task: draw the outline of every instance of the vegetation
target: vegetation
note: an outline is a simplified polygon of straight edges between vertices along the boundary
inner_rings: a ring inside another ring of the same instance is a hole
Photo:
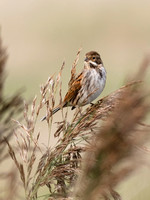
[[[118,200],[122,199],[116,188],[120,183],[124,179],[141,166],[142,162],[139,161],[139,156],[149,150],[145,146],[149,137],[149,125],[145,125],[145,120],[150,110],[149,103],[149,93],[144,82],[144,75],[150,62],[150,58],[146,57],[140,68],[138,73],[127,82],[123,87],[103,98],[98,100],[95,105],[89,106],[85,111],[81,108],[77,108],[71,120],[67,118],[68,114],[65,108],[61,110],[62,116],[62,120],[57,122],[57,130],[52,133],[53,117],[50,117],[57,97],[61,104],[62,98],[61,92],[62,78],[62,72],[65,65],[64,62],[57,76],[53,76],[49,77],[46,83],[40,89],[41,99],[34,98],[31,104],[31,110],[27,103],[24,103],[24,110],[22,110],[23,101],[19,93],[10,98],[3,97],[4,73],[4,69],[7,58],[6,50],[2,46],[0,41],[0,116],[1,120],[0,129],[0,160],[4,167],[7,163],[11,156],[13,163],[13,169],[4,169],[5,172],[0,173],[2,179],[4,179],[6,184],[5,191],[0,191],[3,195],[1,199],[24,199],[28,200],[39,199],[75,199],[90,200],[103,199],[107,200],[111,199]],[[39,120],[39,115],[44,106],[47,108],[47,122],[48,126],[47,137],[48,145],[43,147],[40,142],[40,137],[43,132],[37,132],[36,127]],[[76,66],[79,59],[80,49],[72,67],[71,76],[76,76]],[[42,187],[47,187],[50,191],[41,196],[40,191]],[[56,143],[54,147],[49,146],[53,134],[56,139]],[[23,113],[24,119],[21,119],[19,113]]]

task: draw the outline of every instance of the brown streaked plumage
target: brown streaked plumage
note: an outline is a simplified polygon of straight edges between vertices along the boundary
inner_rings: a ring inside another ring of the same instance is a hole
[[[84,63],[84,68],[80,74],[73,80],[70,81],[69,89],[68,90],[62,103],[62,105],[59,105],[53,109],[52,114],[54,114],[58,111],[63,107],[72,106],[72,110],[73,109],[77,106],[83,106],[90,103],[100,95],[103,90],[105,86],[106,78],[106,72],[102,61],[100,56],[97,52],[93,51],[86,53],[86,57]],[[42,121],[46,119],[46,115],[42,120]]]

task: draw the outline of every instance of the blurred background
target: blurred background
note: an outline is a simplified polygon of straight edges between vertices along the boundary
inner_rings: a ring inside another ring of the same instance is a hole
[[[7,65],[7,72],[8,76],[7,80],[6,91],[8,93],[21,87],[25,88],[25,98],[32,97],[39,92],[39,86],[47,80],[48,76],[58,71],[64,59],[66,63],[63,75],[63,92],[65,93],[67,89],[67,84],[69,79],[71,66],[76,55],[77,50],[82,47],[78,69],[80,71],[83,66],[83,61],[85,53],[91,50],[95,50],[100,53],[107,71],[107,84],[105,89],[103,95],[107,94],[111,91],[117,89],[122,83],[125,75],[135,71],[146,54],[150,52],[150,0],[145,0],[141,1],[135,0],[130,1],[112,0],[65,0],[61,1],[57,0],[31,0],[27,1],[23,0],[0,0],[0,20],[1,32],[4,44],[8,49],[9,59]]]
[[[1,33],[4,45],[6,46],[9,57],[7,64],[7,78],[5,88],[5,94],[10,95],[18,89],[25,87],[24,98],[28,100],[33,98],[35,94],[40,95],[39,89],[41,84],[46,82],[47,78],[53,74],[58,72],[64,60],[66,64],[63,73],[63,97],[67,90],[71,67],[77,52],[80,47],[82,47],[82,51],[80,55],[80,60],[76,70],[80,71],[83,67],[83,62],[85,53],[92,50],[98,51],[101,55],[103,61],[107,72],[107,83],[104,91],[101,96],[104,96],[117,89],[122,85],[126,76],[136,72],[144,57],[150,53],[150,0],[128,0],[124,1],[120,0],[62,0],[27,0],[29,1],[21,0],[0,0],[0,19]],[[123,183],[118,189],[123,199],[142,200],[150,200],[149,186],[150,182],[150,175],[147,165],[140,172]],[[150,73],[146,76],[149,77]]]

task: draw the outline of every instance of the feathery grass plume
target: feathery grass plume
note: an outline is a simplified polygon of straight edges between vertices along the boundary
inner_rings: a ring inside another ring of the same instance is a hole
[[[54,189],[51,195],[58,196],[63,195],[61,196],[66,196],[68,188],[65,183],[72,179],[70,177],[74,175],[74,169],[71,167],[70,169],[70,163],[72,159],[73,161],[73,155],[77,154],[78,157],[78,150],[70,152],[64,152],[68,145],[67,143],[63,144],[60,142],[59,144],[59,138],[58,140],[58,144],[54,149],[50,149],[46,151],[46,153],[42,156],[37,169],[37,178],[35,184],[33,184],[32,191],[30,191],[30,198],[32,198],[36,195],[38,190],[40,186],[45,185],[51,190],[51,188],[55,188]],[[55,97],[54,99],[57,90],[59,87],[60,102],[60,104],[62,100],[61,93],[61,79],[62,71],[64,67],[64,62],[63,64],[57,77],[56,76],[56,81],[52,78],[49,98],[44,101],[48,104],[47,111],[47,121],[49,125],[49,120],[51,120],[51,126],[53,118],[51,117],[50,117],[55,104]],[[55,137],[58,137],[60,133],[65,133],[67,126],[68,128],[67,116],[67,112],[64,117],[63,112],[62,113],[63,121],[57,123],[60,125],[55,133],[54,132]],[[77,51],[77,56],[73,64],[71,73],[73,78],[74,76],[75,78],[75,68],[77,64],[77,62],[79,58],[79,54],[81,50]]]
[[[0,161],[2,161],[8,155],[5,151],[5,148],[6,144],[4,140],[4,137],[8,139],[9,140],[12,135],[13,127],[14,129],[14,125],[15,124],[11,123],[11,119],[17,115],[22,111],[22,100],[20,96],[20,92],[19,92],[15,94],[11,97],[4,97],[3,93],[4,89],[5,75],[5,69],[7,58],[6,48],[3,48],[1,36],[0,38],[0,118],[1,122],[0,127],[1,125],[0,132]]]
[[[47,107],[47,122],[50,127],[52,123],[51,112],[55,104],[55,95],[59,87],[60,91],[59,92],[61,98],[61,77],[62,71],[64,67],[64,62],[59,72],[58,76],[54,77],[54,76],[48,78],[47,82],[43,85],[41,87],[41,98],[38,106],[37,103],[37,97],[34,98],[31,105],[30,109],[29,106],[25,101],[24,106],[24,122],[20,122],[16,120],[13,121],[17,124],[17,128],[14,132],[14,135],[16,139],[16,147],[14,147],[7,141],[8,146],[10,155],[14,162],[17,167],[22,182],[22,186],[24,187],[25,194],[25,198],[28,199],[33,199],[36,195],[37,192],[39,188],[39,187],[38,183],[34,184],[34,180],[36,180],[37,174],[38,173],[35,173],[33,169],[36,169],[37,165],[35,165],[35,161],[39,155],[39,151],[42,155],[42,156],[41,160],[38,165],[39,166],[37,172],[41,172],[40,168],[44,167],[46,166],[42,163],[47,155],[47,151],[49,154],[49,146],[50,134],[51,133],[47,134],[48,138],[48,141],[46,153],[42,152],[46,150],[41,148],[38,141],[39,141],[40,133],[36,133],[35,129],[36,127],[38,117],[42,108],[46,103]],[[36,191],[33,196],[33,194],[32,190],[36,187]]]
[[[80,48],[77,53],[77,54],[76,58],[72,66],[71,73],[71,77],[68,85],[71,86],[74,81],[76,77],[76,67],[79,60],[79,55],[82,49]]]
[[[4,197],[4,199],[15,199],[17,194],[17,187],[16,181],[17,183],[17,177],[16,170],[14,167],[11,169],[8,164],[9,160],[9,155],[7,151],[7,146],[6,141],[8,141],[12,138],[13,134],[13,130],[17,127],[12,122],[12,118],[20,118],[19,115],[22,112],[23,108],[22,99],[20,93],[20,92],[14,94],[10,94],[13,96],[4,96],[5,73],[5,68],[7,59],[7,55],[6,48],[3,47],[2,42],[1,35],[0,38],[0,160],[1,166],[8,166],[0,172],[0,185],[3,186],[3,191],[1,191],[0,192],[0,194],[6,194],[2,196]],[[12,183],[12,178],[13,180],[13,186]],[[1,190],[2,188],[1,186],[0,189]]]
[[[9,140],[12,135],[12,133],[14,126],[12,122],[11,124],[11,119],[17,115],[22,111],[22,100],[20,96],[20,92],[16,94],[15,94],[11,97],[4,97],[3,93],[4,89],[5,75],[5,67],[7,59],[7,57],[6,48],[3,47],[1,37],[0,39],[0,118],[1,122],[0,127],[1,125],[0,132],[0,161],[3,161],[8,154],[6,153],[5,148],[6,144],[4,140],[4,137],[8,139]]]

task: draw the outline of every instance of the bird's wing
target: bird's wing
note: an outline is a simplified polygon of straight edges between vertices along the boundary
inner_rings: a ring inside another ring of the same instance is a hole
[[[81,88],[81,84],[83,76],[83,71],[72,83],[69,88],[67,94],[65,95],[64,102],[66,104],[70,103],[73,104],[73,102],[78,94],[78,93]]]

